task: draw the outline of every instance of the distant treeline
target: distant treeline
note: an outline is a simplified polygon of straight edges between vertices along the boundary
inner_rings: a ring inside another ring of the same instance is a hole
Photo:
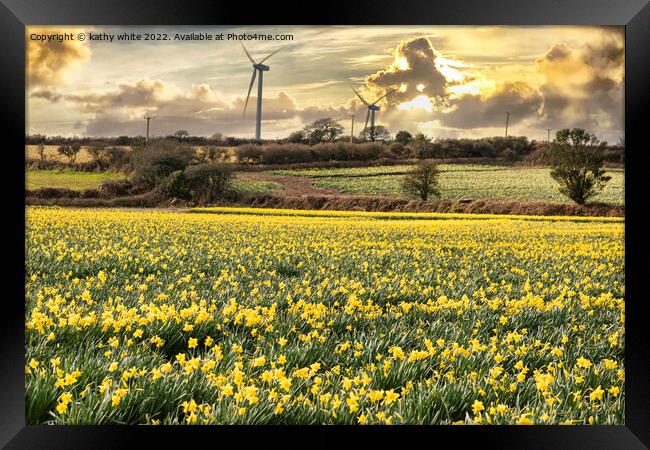
[[[531,140],[524,136],[494,137],[471,139],[466,138],[456,139],[446,138],[432,139],[420,135],[406,142],[395,141],[373,142],[356,141],[350,144],[349,138],[314,144],[290,143],[285,139],[270,140],[260,143],[250,139],[228,137],[172,136],[151,139],[152,142],[165,142],[171,145],[201,147],[210,159],[227,159],[246,164],[279,164],[330,161],[366,161],[378,159],[474,158],[496,158],[511,162],[522,161],[534,164],[543,163],[544,153],[548,146],[548,142]],[[130,137],[126,136],[105,138],[83,138],[35,135],[28,135],[25,143],[29,145],[70,145],[75,144],[87,147],[104,148],[115,146],[128,146],[136,149],[144,147],[145,140],[142,136]],[[624,145],[607,145],[604,154],[606,162],[624,163]]]
[[[513,163],[519,161],[531,164],[544,164],[544,154],[548,147],[546,142],[529,141],[524,137],[495,137],[476,139],[444,139],[422,142],[413,141],[405,145],[399,142],[385,143],[369,143],[353,144],[346,142],[321,143],[316,145],[282,143],[261,145],[249,144],[236,147],[227,152],[238,162],[244,164],[287,164],[338,161],[365,161],[380,160],[427,159],[434,158],[438,159],[487,158]],[[608,162],[624,163],[624,146],[609,146],[604,153],[604,160]],[[223,159],[228,158],[224,152]]]
[[[144,136],[93,137],[79,137],[47,136],[39,134],[26,135],[25,145],[63,145],[77,143],[83,146],[121,146],[140,147],[144,146],[146,140]],[[169,135],[171,136],[151,138],[149,139],[161,139],[184,143],[194,146],[237,146],[252,143],[258,143],[254,139],[240,138],[229,136],[216,136],[211,137],[195,136],[188,136],[180,137]],[[274,143],[279,142],[276,140],[266,140],[261,143]]]

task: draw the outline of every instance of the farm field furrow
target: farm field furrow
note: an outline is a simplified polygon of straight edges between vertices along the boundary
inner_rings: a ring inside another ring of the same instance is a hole
[[[584,220],[455,215],[438,221],[436,215],[386,220],[382,214],[321,212],[215,208],[188,213],[157,211],[28,207],[26,229],[26,423],[89,424],[223,424],[439,424],[462,423],[517,424],[620,424],[624,422],[624,220]]]
[[[284,169],[271,171],[271,173],[280,175],[297,176],[315,178],[340,177],[359,177],[398,174],[403,174],[413,169],[415,165],[402,165],[374,166],[350,168],[324,168],[302,169]],[[491,172],[499,170],[514,170],[508,166],[504,166],[477,164],[440,164],[439,168],[441,172],[453,172],[457,171],[464,172],[490,171]]]
[[[454,199],[469,198],[473,199],[486,198],[529,200],[542,200],[569,203],[572,202],[559,192],[557,183],[551,178],[547,168],[518,168],[479,166],[451,168],[441,165],[440,183],[441,199]],[[338,169],[326,176],[310,175],[316,178],[315,185],[320,187],[338,190],[345,193],[364,195],[387,195],[404,196],[401,187],[402,175],[386,173],[384,168],[366,168],[365,174],[357,169],[351,169],[350,175],[346,176],[345,169]],[[624,205],[624,171],[620,169],[608,169],[606,173],[612,177],[603,191],[594,197],[593,201]],[[399,173],[406,169],[393,166],[389,168]],[[373,169],[382,174],[376,175],[368,169]]]
[[[274,190],[283,189],[282,185],[278,183],[269,181],[252,180],[244,179],[234,179],[232,182],[232,189],[238,192],[243,194],[256,193],[263,193],[270,192]]]

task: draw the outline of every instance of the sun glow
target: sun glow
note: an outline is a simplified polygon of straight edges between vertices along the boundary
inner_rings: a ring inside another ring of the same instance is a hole
[[[408,111],[415,109],[420,109],[424,110],[428,112],[433,112],[433,105],[429,97],[425,95],[420,95],[407,102],[401,103],[398,107],[399,109]]]
[[[438,70],[448,81],[459,82],[463,81],[467,75],[458,69],[461,68],[465,68],[470,67],[464,63],[438,55],[435,60],[435,65]]]
[[[451,94],[452,98],[457,98],[466,95],[478,95],[485,96],[495,91],[495,83],[491,81],[482,78],[478,78],[463,84],[459,84],[448,86],[448,90]]]
[[[397,57],[395,61],[395,65],[397,66],[399,70],[405,71],[409,69],[409,65],[407,59],[404,57]]]

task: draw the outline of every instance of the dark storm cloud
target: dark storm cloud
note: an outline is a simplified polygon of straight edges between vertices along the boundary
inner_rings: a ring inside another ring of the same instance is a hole
[[[543,57],[536,60],[538,70],[544,77],[544,82],[538,87],[544,98],[544,103],[540,123],[551,128],[582,127],[598,133],[608,130],[623,131],[624,79],[622,75],[624,58],[624,48],[622,40],[606,35],[600,43],[587,45],[583,51],[579,52],[563,44],[554,44]]]
[[[498,87],[496,91],[490,96],[466,95],[454,100],[451,104],[453,105],[450,112],[436,115],[442,125],[457,128],[475,128],[501,126],[504,122],[505,113],[510,112],[510,123],[515,124],[536,114],[542,103],[542,96],[537,90],[524,83],[508,83]]]
[[[584,59],[587,64],[597,69],[616,69],[622,67],[624,63],[624,46],[622,41],[612,36],[602,38],[604,39],[598,44],[587,44],[585,53],[584,54]]]

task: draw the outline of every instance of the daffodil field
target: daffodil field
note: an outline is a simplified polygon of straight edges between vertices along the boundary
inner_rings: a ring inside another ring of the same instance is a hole
[[[615,218],[584,218],[302,211],[211,208],[190,212],[104,209],[26,208],[26,417],[29,424],[616,424],[624,423],[624,220]]]

